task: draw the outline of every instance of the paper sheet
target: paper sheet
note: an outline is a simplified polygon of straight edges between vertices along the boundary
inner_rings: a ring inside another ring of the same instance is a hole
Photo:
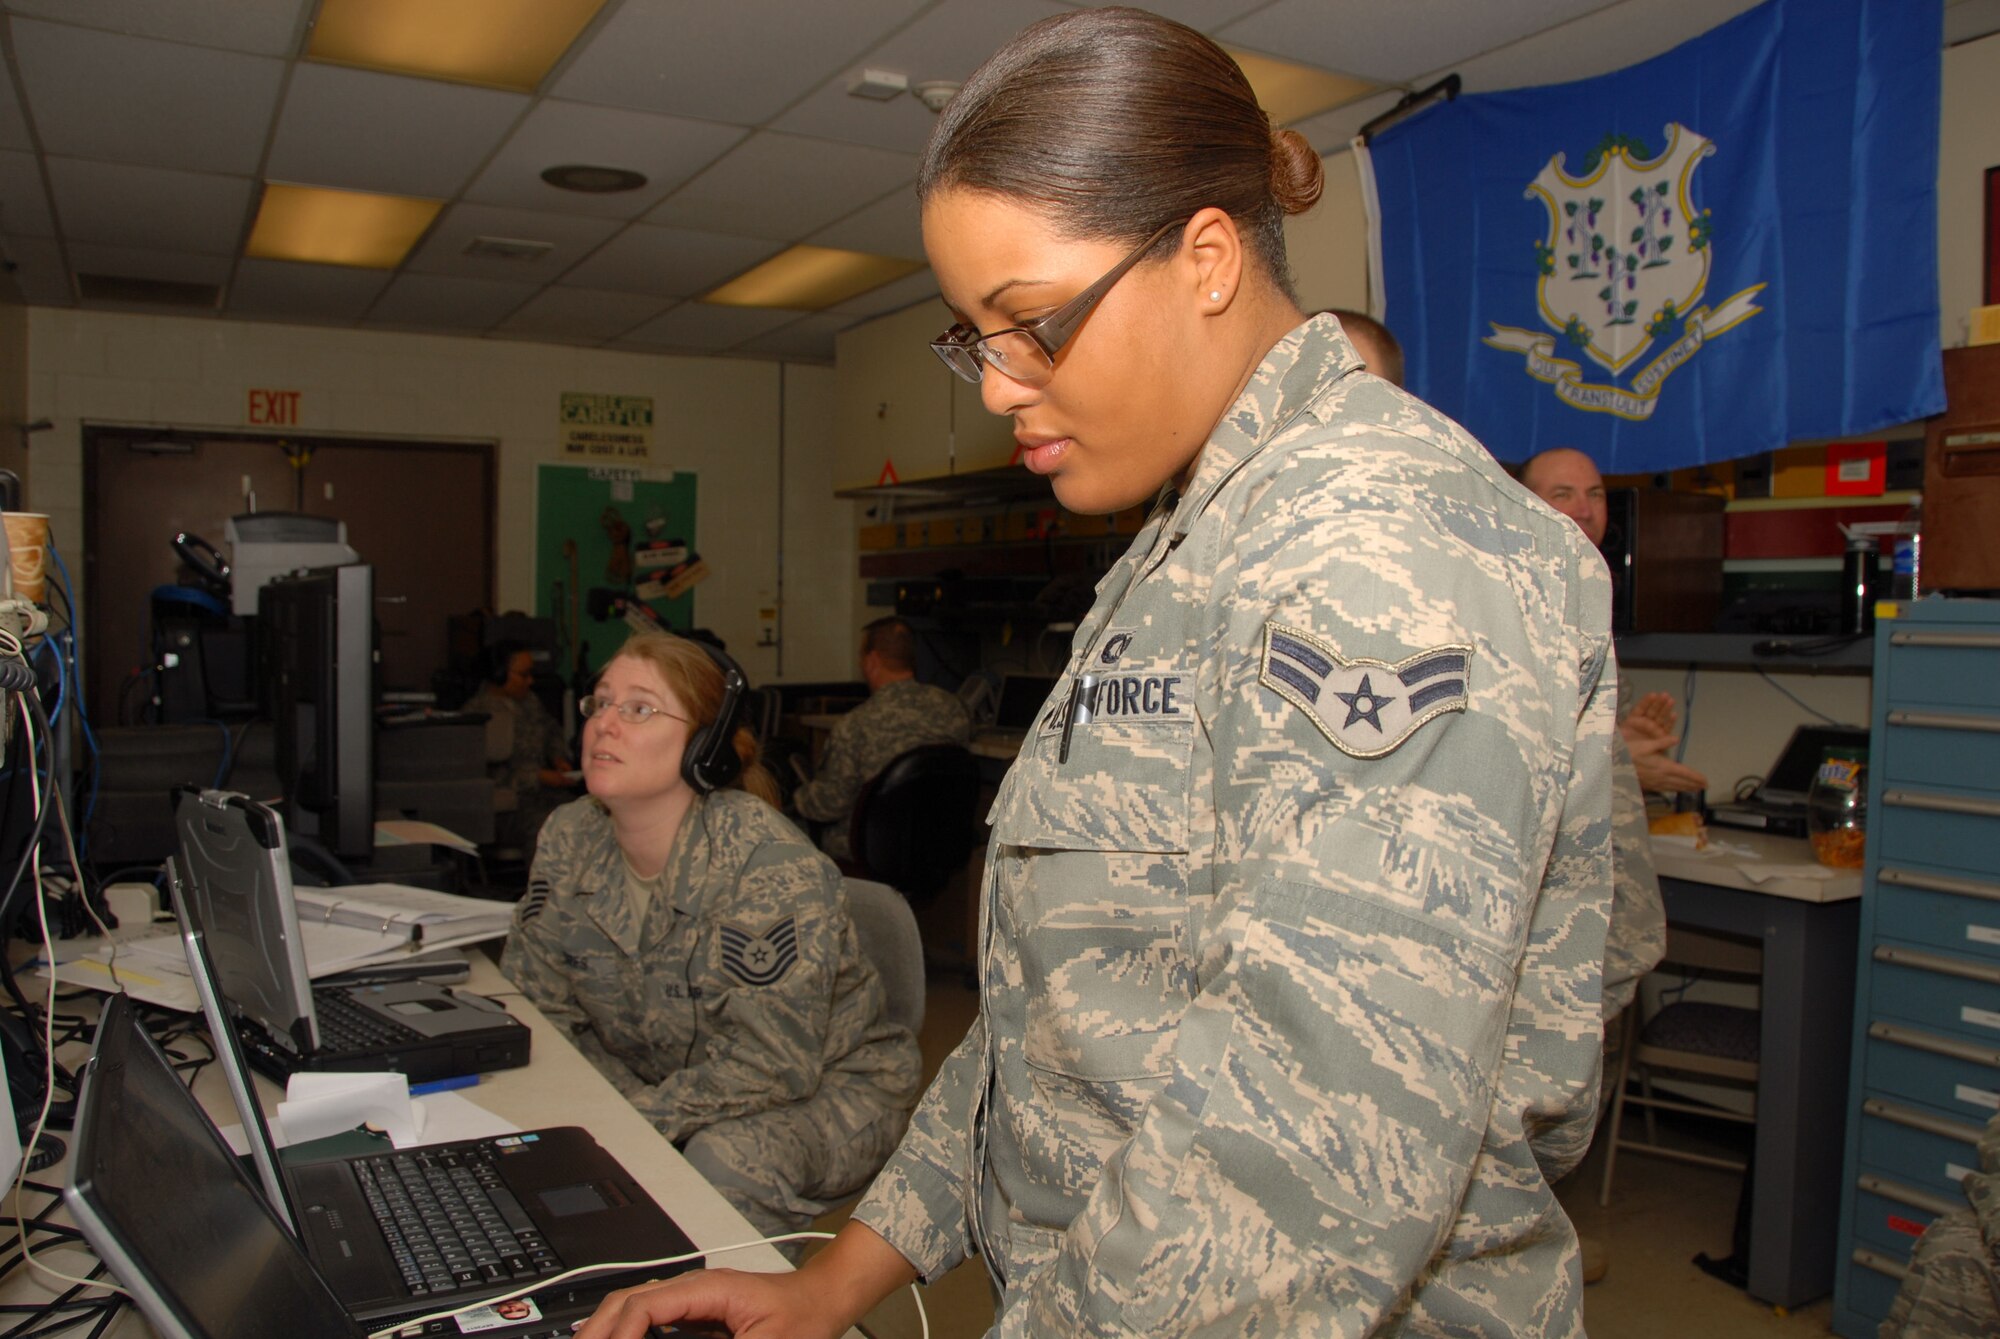
[[[485,1109],[457,1092],[447,1092],[413,1099],[413,1105],[424,1110],[422,1143],[439,1144],[518,1133],[522,1127]],[[221,1127],[219,1131],[234,1153],[240,1156],[248,1155],[249,1147],[242,1125],[232,1123]],[[274,1124],[272,1128],[273,1143],[282,1148],[287,1145],[284,1129]]]
[[[425,1115],[411,1100],[406,1077],[399,1073],[330,1073],[306,1071],[292,1074],[287,1086],[287,1096],[275,1109],[274,1129],[282,1130],[287,1145],[340,1134],[365,1124],[387,1133],[396,1148],[412,1147],[420,1141]]]

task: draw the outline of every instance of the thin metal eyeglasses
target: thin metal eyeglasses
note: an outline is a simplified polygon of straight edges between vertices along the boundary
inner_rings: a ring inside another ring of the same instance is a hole
[[[1053,376],[1055,356],[1114,285],[1166,234],[1190,221],[1186,217],[1166,224],[1130,253],[1119,264],[1055,312],[982,337],[974,326],[956,323],[929,345],[935,354],[958,376],[975,385],[981,381],[985,365],[990,365],[1009,378],[1034,388],[1046,384]]]
[[[595,694],[580,699],[577,705],[579,714],[583,719],[589,719],[607,711],[614,711],[623,722],[633,725],[641,725],[657,715],[690,724],[685,718],[643,702],[613,702]]]

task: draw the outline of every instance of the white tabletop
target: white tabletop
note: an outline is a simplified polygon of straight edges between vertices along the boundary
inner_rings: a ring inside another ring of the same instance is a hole
[[[1660,876],[1807,902],[1837,902],[1858,898],[1863,890],[1861,869],[1834,870],[1818,864],[1807,840],[1759,832],[1711,827],[1709,849],[1696,852],[1688,839],[1655,835],[1652,844],[1655,867]]]

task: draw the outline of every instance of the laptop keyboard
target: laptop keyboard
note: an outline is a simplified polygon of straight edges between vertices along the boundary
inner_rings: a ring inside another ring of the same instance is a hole
[[[423,1037],[412,1028],[385,1018],[360,1006],[344,987],[313,991],[313,1002],[320,1047],[324,1051],[347,1053],[412,1045],[422,1041]]]
[[[495,1154],[489,1146],[475,1145],[441,1149],[417,1149],[356,1160],[353,1165],[365,1198],[384,1235],[410,1295],[417,1297],[528,1280],[561,1271],[563,1266],[494,1167]]]

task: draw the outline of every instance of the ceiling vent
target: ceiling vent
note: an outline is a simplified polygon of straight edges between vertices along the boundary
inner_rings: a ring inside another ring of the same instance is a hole
[[[219,305],[220,291],[218,285],[79,272],[76,277],[80,299],[86,302],[153,305],[182,308],[215,310]]]
[[[553,250],[553,243],[535,240],[484,236],[471,238],[462,253],[472,257],[520,263],[538,260]]]

